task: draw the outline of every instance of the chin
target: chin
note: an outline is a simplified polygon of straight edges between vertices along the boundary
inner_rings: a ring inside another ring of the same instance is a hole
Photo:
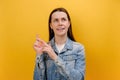
[[[63,33],[59,34],[61,33],[57,34],[57,36],[65,36],[67,34]]]

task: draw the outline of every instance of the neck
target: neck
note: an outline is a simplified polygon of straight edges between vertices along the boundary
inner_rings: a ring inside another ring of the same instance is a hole
[[[61,45],[65,43],[67,39],[67,36],[55,36],[55,42],[57,45]]]

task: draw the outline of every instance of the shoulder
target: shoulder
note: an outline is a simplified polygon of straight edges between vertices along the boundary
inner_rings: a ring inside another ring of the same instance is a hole
[[[73,41],[73,51],[75,54],[84,56],[85,55],[85,51],[84,46],[82,43],[76,42]]]
[[[84,45],[81,43],[73,41],[73,48],[84,49]]]

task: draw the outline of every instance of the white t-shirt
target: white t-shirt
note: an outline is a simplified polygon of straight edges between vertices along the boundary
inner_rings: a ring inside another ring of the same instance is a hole
[[[60,53],[64,47],[65,45],[66,44],[58,45],[55,43],[56,47],[59,52]]]

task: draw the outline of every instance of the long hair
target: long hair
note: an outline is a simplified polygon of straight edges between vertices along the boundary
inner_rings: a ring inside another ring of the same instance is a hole
[[[67,35],[71,40],[75,41],[72,31],[72,27],[71,20],[69,14],[65,8],[57,8],[53,10],[50,14],[48,23],[49,29],[49,41],[54,37],[54,33],[50,26],[52,14],[57,11],[66,13],[67,15],[67,17],[70,23],[70,25],[68,29]]]

